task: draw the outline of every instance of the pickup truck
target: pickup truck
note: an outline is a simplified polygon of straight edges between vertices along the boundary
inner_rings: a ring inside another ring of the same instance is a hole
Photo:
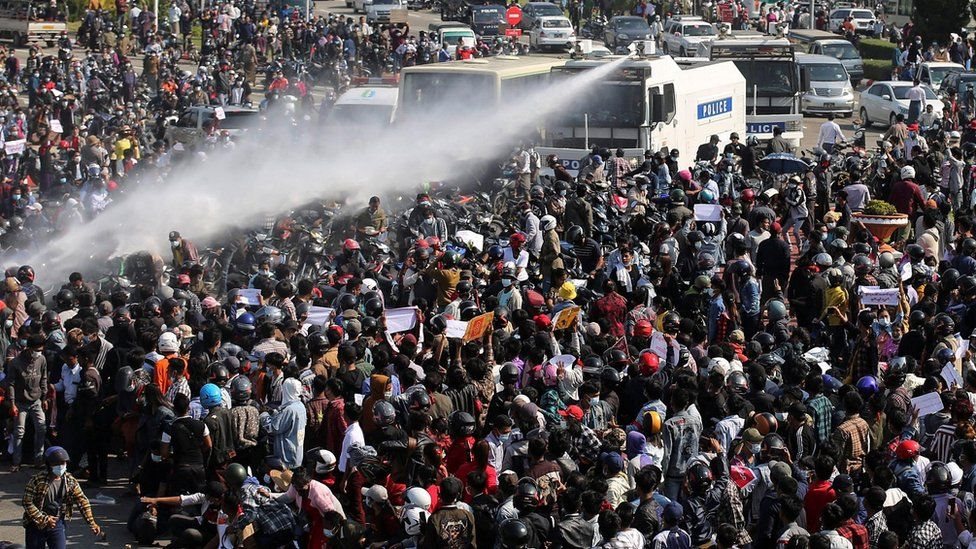
[[[230,136],[235,139],[240,137],[248,128],[259,120],[259,111],[255,108],[228,106],[221,107],[209,106],[193,106],[187,108],[175,121],[167,126],[164,135],[165,139],[171,146],[180,143],[184,145],[191,145],[207,136],[207,126],[215,122],[218,131],[227,131]],[[218,108],[222,110],[223,116],[219,116]]]

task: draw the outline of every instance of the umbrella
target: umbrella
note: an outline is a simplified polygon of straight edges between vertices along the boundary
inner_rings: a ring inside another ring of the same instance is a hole
[[[805,161],[792,154],[784,153],[773,153],[766,156],[758,161],[758,167],[768,172],[779,174],[785,174],[805,172],[811,168]]]

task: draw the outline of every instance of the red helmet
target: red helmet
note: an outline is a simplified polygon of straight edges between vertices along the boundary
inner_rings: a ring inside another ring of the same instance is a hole
[[[660,357],[654,352],[647,350],[640,354],[638,363],[641,375],[648,376],[657,373],[660,368]]]
[[[426,237],[426,241],[430,247],[436,250],[439,249],[441,242],[439,238],[435,236]]]
[[[741,194],[741,198],[744,202],[751,203],[755,200],[755,192],[752,188],[748,188],[743,190]]]
[[[903,460],[913,459],[919,456],[921,447],[919,443],[914,440],[903,440],[897,445],[895,453],[898,459]]]
[[[520,232],[516,232],[511,235],[509,240],[510,244],[515,245],[521,245],[525,243],[526,239],[525,235]]]
[[[360,250],[360,244],[356,240],[352,239],[346,239],[343,243],[343,250],[349,251]]]

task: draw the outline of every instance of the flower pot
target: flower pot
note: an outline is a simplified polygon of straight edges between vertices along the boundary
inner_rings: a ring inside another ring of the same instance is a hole
[[[909,220],[907,214],[883,215],[872,215],[861,213],[855,213],[853,217],[855,221],[859,221],[881,242],[885,242],[899,229],[909,224]]]

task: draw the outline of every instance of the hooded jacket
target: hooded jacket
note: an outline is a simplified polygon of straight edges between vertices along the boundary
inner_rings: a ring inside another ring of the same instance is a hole
[[[261,415],[261,422],[262,426],[272,439],[272,448],[275,457],[282,461],[283,466],[291,469],[302,465],[304,450],[304,440],[307,417],[305,408],[300,399],[302,388],[300,380],[290,378],[283,381],[281,405],[273,415],[265,413]]]
[[[376,402],[384,399],[386,390],[391,387],[391,381],[389,376],[378,374],[373,374],[370,378],[370,395],[363,401],[362,412],[360,419],[360,424],[365,434],[370,434],[377,430],[373,415],[373,409]]]

